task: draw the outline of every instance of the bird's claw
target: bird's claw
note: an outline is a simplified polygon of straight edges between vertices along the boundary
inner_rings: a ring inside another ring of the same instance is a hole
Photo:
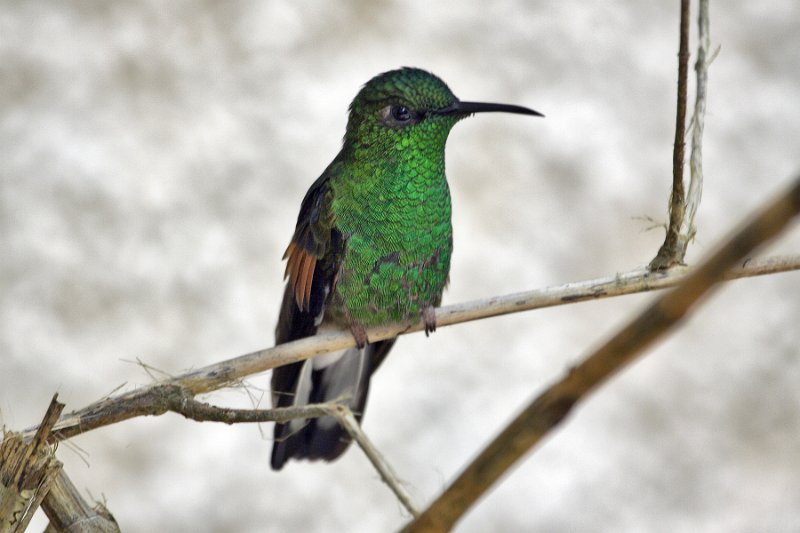
[[[428,306],[423,309],[422,314],[425,330],[426,338],[431,333],[436,330],[436,321],[435,308],[432,306]]]
[[[350,328],[352,334],[355,340],[356,344],[359,349],[363,349],[369,342],[368,336],[367,336],[365,328],[360,324],[355,323],[351,323]]]

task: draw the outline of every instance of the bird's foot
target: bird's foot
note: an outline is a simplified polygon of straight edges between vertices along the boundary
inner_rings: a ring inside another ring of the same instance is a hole
[[[423,322],[424,320],[426,338],[431,333],[436,330],[436,321],[435,308],[432,306],[428,306],[423,309],[422,314]]]
[[[350,323],[350,329],[352,334],[355,340],[356,344],[359,349],[363,349],[369,342],[366,332],[365,328],[361,324],[355,323]]]

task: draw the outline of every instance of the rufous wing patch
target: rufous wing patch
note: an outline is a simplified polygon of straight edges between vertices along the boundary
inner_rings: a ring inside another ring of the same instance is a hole
[[[296,303],[301,311],[309,310],[310,306],[310,299],[313,279],[317,258],[300,247],[294,242],[291,241],[284,254],[284,259],[288,259],[284,277],[289,277],[289,283],[292,288]]]

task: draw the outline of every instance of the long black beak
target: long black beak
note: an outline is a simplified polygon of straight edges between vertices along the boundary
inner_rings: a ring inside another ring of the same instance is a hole
[[[444,108],[431,111],[432,114],[445,115],[454,115],[464,117],[474,113],[485,112],[503,112],[545,117],[542,113],[523,106],[505,104],[474,102],[470,102],[456,101],[456,102]]]

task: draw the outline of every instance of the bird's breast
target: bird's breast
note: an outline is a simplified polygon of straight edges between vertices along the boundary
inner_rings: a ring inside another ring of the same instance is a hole
[[[452,250],[452,233],[449,196],[443,201],[436,201],[430,196],[423,196],[424,200],[391,199],[376,197],[371,209],[363,211],[361,219],[339,228],[346,237],[345,251],[331,303],[331,312],[347,315],[348,320],[369,326],[401,321],[418,317],[424,308],[439,304],[448,275]]]

